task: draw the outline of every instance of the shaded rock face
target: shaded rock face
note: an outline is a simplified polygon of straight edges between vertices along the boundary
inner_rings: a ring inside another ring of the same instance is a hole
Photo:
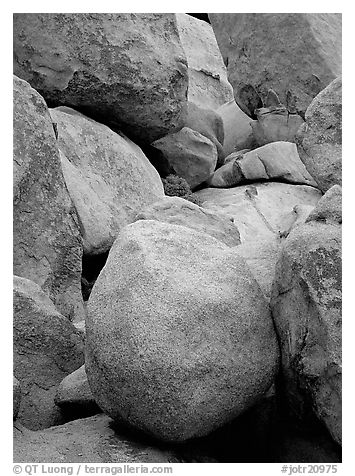
[[[19,410],[21,402],[22,391],[21,390],[21,385],[17,378],[13,376],[13,420],[16,420]]]
[[[217,212],[223,212],[234,218],[234,222],[238,228],[242,243],[248,241],[277,239],[284,230],[290,228],[297,218],[297,212],[294,212],[294,207],[299,205],[314,207],[321,197],[321,192],[315,188],[310,186],[270,182],[268,183],[256,183],[248,185],[242,185],[228,189],[207,188],[194,193],[202,203],[202,207]]]
[[[224,138],[223,147],[224,155],[227,156],[233,152],[241,150],[245,148],[252,148],[257,145],[253,134],[253,131],[251,125],[252,121],[239,107],[234,100],[227,102],[216,111],[222,118],[224,130]]]
[[[82,366],[64,378],[58,387],[55,397],[55,404],[61,408],[66,417],[74,416],[74,419],[93,415],[101,412],[101,409],[97,405],[93,397],[87,378],[84,364]]]
[[[62,105],[71,106],[105,123],[116,125],[126,131],[131,137],[148,143],[182,126],[187,98],[188,77],[186,57],[181,44],[174,14],[165,13],[137,14],[131,13],[105,14],[81,13],[59,14],[46,13],[42,14],[14,14],[14,73],[29,82],[46,100],[51,107]]]
[[[232,419],[255,403],[271,385],[278,367],[278,348],[267,305],[258,285],[250,273],[244,260],[231,252],[227,246],[207,235],[179,226],[146,220],[129,225],[121,232],[111,250],[106,264],[94,286],[88,305],[86,361],[86,369],[90,386],[96,401],[104,411],[118,421],[123,421],[160,439],[168,441],[182,441],[207,434]]]
[[[48,294],[62,314],[76,320],[82,319],[84,314],[80,287],[82,244],[77,216],[65,184],[52,123],[45,101],[28,83],[18,78],[14,77],[14,194],[13,202],[14,264],[14,273],[36,282]]]
[[[210,109],[215,110],[224,103],[233,100],[233,89],[227,78],[227,71],[222,59],[212,27],[207,23],[192,17],[186,14],[176,13],[176,19],[181,43],[187,58],[189,83],[188,88],[188,100],[196,105],[205,109]]]
[[[342,224],[342,188],[338,185],[334,185],[324,194],[317,204],[315,208],[309,215],[306,221],[307,222],[311,221],[330,224]]]
[[[21,384],[22,390],[22,398],[18,421],[30,429],[36,430],[60,423],[61,419],[59,410],[54,403],[54,398],[57,386],[63,379],[67,375],[81,366],[84,361],[84,351],[83,336],[68,319],[58,313],[53,304],[37,284],[29,280],[15,276],[13,302],[14,306],[13,329],[14,340],[13,349],[13,356],[14,374]]]
[[[155,448],[151,444],[137,441],[137,438],[127,435],[115,426],[111,418],[105,415],[99,415],[77,420],[60,426],[34,432],[16,425],[14,429],[14,450],[13,461],[17,463],[25,463],[29,461],[36,463],[138,463],[144,462],[149,463],[179,462],[173,453]]]
[[[221,213],[215,213],[200,207],[193,203],[182,198],[176,197],[167,197],[156,202],[152,205],[143,209],[136,217],[136,220],[156,220],[161,222],[184,226],[191,229],[207,234],[217,239],[230,247],[236,246],[240,244],[240,237],[238,229],[231,218]]]
[[[212,175],[217,163],[218,154],[215,144],[209,139],[203,135],[185,126],[178,132],[164,137],[156,141],[152,145],[156,148],[161,150],[166,158],[172,166],[176,174],[186,180],[192,189],[207,180]]]
[[[277,179],[292,183],[318,186],[310,175],[298,155],[296,144],[289,142],[274,142],[245,153],[237,153],[232,154],[233,158],[227,158],[227,163],[215,171],[212,177],[208,180],[208,184],[214,187],[226,188],[241,183],[262,180],[268,180]]]
[[[331,13],[236,13],[232,14],[214,13],[209,15],[223,58],[228,70],[228,78],[233,87],[236,103],[250,116],[256,107],[250,108],[248,104],[248,89],[254,88],[264,102],[271,87],[278,95],[282,104],[303,115],[314,97],[334,79],[341,74],[341,14]],[[277,32],[270,36],[270,31]]]
[[[61,159],[65,181],[79,218],[81,232],[83,239],[84,253],[91,254],[103,253],[111,247],[119,231],[127,224],[132,222],[137,211],[142,207],[164,197],[163,185],[157,172],[143,153],[140,148],[127,138],[67,107],[59,107],[50,111],[53,122],[57,123],[58,137],[58,146],[62,152]]]
[[[341,445],[341,320],[341,226],[333,220],[327,221],[318,217],[317,206],[305,225],[299,227],[290,233],[282,248],[277,265],[271,300],[272,311],[282,350],[282,366],[285,388],[292,410],[297,417],[308,419],[310,410],[324,423],[335,441]],[[320,209],[324,210],[328,197],[324,196],[320,202]]]
[[[316,180],[320,189],[325,192],[331,187],[336,184],[341,185],[342,181],[342,83],[341,78],[337,78],[332,82],[319,94],[315,98],[307,109],[306,114],[306,122],[299,130],[296,140],[300,157],[307,169]]]

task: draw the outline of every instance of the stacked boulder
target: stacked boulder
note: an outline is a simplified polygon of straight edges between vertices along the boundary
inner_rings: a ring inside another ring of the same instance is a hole
[[[211,25],[188,14],[14,14],[14,289],[14,352],[13,415],[15,432],[14,459],[19,462],[111,462],[220,461],[246,461],[256,447],[255,461],[291,461],[290,446],[313,462],[337,460],[341,441],[341,142],[340,16],[336,14],[210,14]],[[320,452],[313,451],[310,435],[320,435]],[[290,420],[301,436],[279,422]]]

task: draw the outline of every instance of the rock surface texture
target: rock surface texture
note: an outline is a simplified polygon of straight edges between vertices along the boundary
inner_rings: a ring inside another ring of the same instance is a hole
[[[170,451],[160,450],[148,444],[142,443],[124,433],[120,434],[111,418],[105,415],[98,415],[81,419],[48,429],[34,432],[20,426],[16,425],[14,429],[14,452],[13,459],[14,463],[26,463],[30,461],[34,463],[142,463],[157,463],[180,462]]]
[[[300,129],[296,138],[300,157],[307,169],[316,180],[321,190],[325,192],[331,187],[336,184],[341,185],[342,181],[342,83],[341,78],[337,78],[324,89],[311,103],[306,112],[306,122]]]
[[[102,122],[117,126],[127,132],[132,138],[150,142],[182,126],[187,100],[188,77],[186,57],[182,47],[174,14],[149,13],[145,14],[125,13],[99,14],[91,13],[63,14],[14,14],[14,73],[29,82],[45,99],[51,107],[63,105],[74,107]]]
[[[307,418],[310,408],[326,426],[336,442],[341,444],[341,379],[342,373],[341,354],[341,203],[338,190],[331,189],[322,198],[307,220],[306,224],[292,231],[282,247],[277,266],[271,301],[272,311],[282,350],[282,367],[286,390],[292,409],[299,418]]]
[[[56,388],[64,377],[81,366],[84,361],[84,344],[82,334],[75,328],[71,322],[57,311],[52,303],[37,284],[27,279],[15,276],[13,302],[14,306],[13,329],[14,340],[13,355],[14,374],[21,384],[22,396],[20,411],[18,415],[18,421],[30,429],[36,430],[60,423],[61,419],[59,410],[54,403]]]
[[[255,89],[264,101],[270,88],[276,92],[282,104],[292,108],[294,112],[304,113],[314,97],[341,73],[341,14],[329,13],[214,13],[209,15],[223,58],[228,70],[228,78],[233,87],[236,102],[249,116],[255,112],[248,107],[249,88]]]
[[[139,147],[127,138],[113,131],[109,128],[67,107],[59,107],[50,111],[53,122],[57,124],[58,136],[58,145],[62,153],[61,160],[65,181],[78,215],[83,242],[84,252],[88,254],[104,253],[111,247],[119,231],[126,225],[132,222],[135,215],[140,208],[164,197],[163,185],[157,172]]]
[[[240,153],[236,152],[226,159],[226,164],[216,170],[213,175],[208,181],[208,184],[213,187],[225,188],[237,185],[244,182],[253,182],[261,180],[280,180],[291,183],[317,186],[317,184],[308,172],[298,154],[296,144],[289,142],[273,142],[264,146],[245,153]]]
[[[209,210],[202,208],[191,202],[179,197],[167,197],[156,202],[152,205],[143,209],[136,217],[136,220],[155,220],[167,223],[179,225],[207,234],[217,239],[230,247],[236,246],[240,244],[240,237],[238,229],[231,218],[221,213],[215,213]]]
[[[14,273],[36,282],[47,292],[61,313],[72,319],[79,320],[83,318],[84,313],[80,287],[82,248],[78,219],[64,181],[58,149],[50,115],[44,100],[26,81],[14,77],[14,160],[13,232],[14,236]]]
[[[120,234],[111,250],[106,264],[94,286],[89,300],[86,333],[87,338],[86,369],[93,394],[100,407],[117,421],[123,421],[165,441],[182,441],[207,434],[235,417],[256,402],[271,385],[278,367],[278,348],[267,305],[260,289],[247,267],[245,261],[220,242],[207,235],[179,226],[147,220],[128,225]]]
[[[21,402],[22,393],[21,389],[21,385],[17,378],[13,376],[13,420],[16,420],[19,410]]]
[[[234,218],[234,222],[238,228],[242,242],[266,239],[274,239],[289,225],[290,215],[296,213],[292,210],[297,205],[315,206],[321,196],[321,192],[312,186],[295,185],[273,182],[268,183],[256,183],[248,185],[242,185],[228,189],[207,188],[194,193],[202,203],[202,207],[217,212],[223,212]],[[295,216],[292,222],[296,222]]]

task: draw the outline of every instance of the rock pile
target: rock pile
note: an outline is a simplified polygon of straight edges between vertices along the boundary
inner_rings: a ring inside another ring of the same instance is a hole
[[[339,462],[341,450],[341,25],[339,14],[210,14],[211,24],[187,14],[135,14],[14,14],[14,361],[13,376],[14,461],[19,462],[111,463],[148,462]]]

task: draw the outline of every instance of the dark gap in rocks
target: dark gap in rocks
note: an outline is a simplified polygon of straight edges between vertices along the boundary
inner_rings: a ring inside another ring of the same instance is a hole
[[[72,403],[65,405],[61,405],[60,408],[61,415],[63,420],[62,424],[68,423],[68,422],[80,419],[86,418],[102,413],[101,409],[94,401],[89,403]]]
[[[202,20],[210,24],[210,19],[209,21],[208,13],[187,13],[187,15],[194,17],[200,20]]]
[[[93,255],[83,255],[82,262],[82,270],[81,285],[82,293],[84,301],[88,300],[93,286],[95,282],[106,262],[109,252],[108,251],[101,254]]]
[[[141,149],[148,159],[158,172],[161,178],[164,178],[169,175],[175,173],[173,168],[160,150],[150,145],[145,145],[140,144]]]

